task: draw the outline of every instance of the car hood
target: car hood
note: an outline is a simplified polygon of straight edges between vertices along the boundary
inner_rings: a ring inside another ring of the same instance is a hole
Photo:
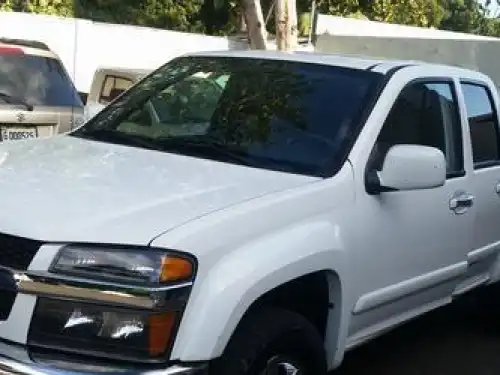
[[[302,185],[317,180],[316,178],[276,172],[149,150],[85,140],[69,136],[58,136],[47,139],[0,144],[0,232],[46,241],[75,242],[120,243],[146,245],[156,236],[196,218],[252,198]]]

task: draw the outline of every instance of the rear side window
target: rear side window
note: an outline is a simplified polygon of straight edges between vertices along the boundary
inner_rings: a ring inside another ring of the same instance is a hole
[[[498,118],[493,103],[491,94],[488,88],[485,86],[469,83],[462,83],[461,86],[464,95],[472,145],[473,159],[475,167],[481,167],[497,163],[500,159]]]
[[[83,106],[82,102],[69,76],[59,60],[48,57],[24,54],[21,49],[19,53],[4,53],[0,51],[0,94],[2,94],[2,98],[0,98],[0,105],[5,104],[16,104],[16,101],[26,102],[31,105],[53,106],[62,107],[79,107]]]
[[[127,78],[120,77],[116,76],[108,75],[105,78],[102,88],[101,94],[99,98],[99,103],[106,105],[131,87],[133,85],[133,81]]]

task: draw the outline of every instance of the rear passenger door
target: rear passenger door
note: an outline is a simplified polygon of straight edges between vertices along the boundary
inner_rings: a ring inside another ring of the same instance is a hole
[[[485,83],[466,81],[462,80],[460,85],[464,101],[466,114],[469,125],[469,130],[472,149],[473,174],[472,179],[472,187],[475,198],[474,208],[475,212],[475,219],[473,235],[473,250],[468,254],[469,266],[469,282],[476,284],[488,281],[490,268],[500,250],[500,146],[498,109],[493,97],[491,88]]]

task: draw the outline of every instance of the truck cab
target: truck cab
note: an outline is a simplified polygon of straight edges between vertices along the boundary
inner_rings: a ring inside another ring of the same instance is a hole
[[[0,372],[5,374],[54,375],[86,373],[252,375],[279,374],[321,375],[340,366],[346,352],[408,321],[499,280],[500,160],[498,93],[491,78],[476,71],[416,61],[382,60],[322,54],[245,51],[190,54],[174,59],[141,80],[79,128],[67,134],[49,139],[0,145],[0,193],[8,197],[0,211],[0,343]],[[193,77],[214,78],[221,86],[191,85]],[[155,122],[149,114],[152,103],[162,113]]]

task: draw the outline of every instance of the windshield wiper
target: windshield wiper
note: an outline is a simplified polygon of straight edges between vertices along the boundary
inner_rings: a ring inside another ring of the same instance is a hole
[[[24,106],[29,111],[33,111],[33,105],[32,105],[28,103],[24,100],[18,97],[2,92],[0,92],[0,99],[4,100],[6,103],[11,104],[16,104]]]
[[[79,137],[91,140],[106,142],[144,148],[152,150],[162,151],[163,149],[158,143],[151,139],[138,135],[123,132],[114,130],[102,129],[94,129],[89,131],[82,130],[72,133],[73,136]]]
[[[250,160],[249,156],[244,151],[235,151],[220,143],[207,139],[201,139],[194,136],[189,137],[169,137],[159,138],[158,142],[165,152],[172,152],[192,154],[196,156],[212,158],[210,156],[215,156],[215,160],[232,162],[247,166],[254,166],[255,164],[254,160]]]

